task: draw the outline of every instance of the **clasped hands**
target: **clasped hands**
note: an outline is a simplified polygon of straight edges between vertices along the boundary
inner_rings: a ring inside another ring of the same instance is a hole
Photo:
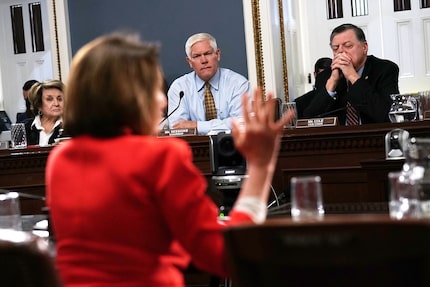
[[[331,75],[326,84],[326,89],[329,91],[334,91],[340,79],[344,77],[353,85],[360,77],[356,71],[351,58],[347,53],[342,52],[335,55],[332,62],[331,67],[332,71]]]
[[[359,76],[356,71],[351,57],[346,53],[342,52],[337,54],[336,55],[333,60],[331,65],[332,71],[332,77],[334,77],[338,80],[343,77],[344,77],[350,82],[353,84],[359,77]]]

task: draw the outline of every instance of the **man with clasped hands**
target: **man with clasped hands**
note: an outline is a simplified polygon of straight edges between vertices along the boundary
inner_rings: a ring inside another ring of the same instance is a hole
[[[331,69],[327,69],[320,74],[316,83],[317,93],[314,99],[304,111],[304,118],[331,116],[337,116],[341,125],[351,125],[355,123],[348,123],[347,118],[348,103],[355,109],[358,119],[357,124],[389,122],[388,114],[392,103],[390,95],[399,93],[398,81],[399,69],[396,64],[388,60],[378,58],[372,55],[367,56],[368,44],[362,29],[352,24],[342,24],[333,30],[330,37],[330,43],[333,53],[333,58]]]
[[[168,114],[172,113],[168,119],[170,128],[178,129],[187,128],[196,128],[199,134],[207,134],[211,131],[223,131],[231,129],[231,119],[241,117],[241,100],[243,95],[249,92],[250,86],[249,81],[243,76],[229,69],[219,67],[221,56],[221,52],[217,45],[216,39],[211,35],[207,33],[198,33],[189,37],[185,44],[186,60],[193,71],[182,76],[175,80],[171,85],[168,92]],[[216,119],[206,119],[204,97],[206,82],[210,83],[210,89],[214,100],[216,111]],[[180,101],[181,92],[183,92],[183,96]]]

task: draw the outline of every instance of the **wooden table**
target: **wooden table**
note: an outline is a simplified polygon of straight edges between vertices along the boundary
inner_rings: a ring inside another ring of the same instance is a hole
[[[244,225],[228,228],[224,233],[228,260],[232,274],[233,286],[259,287],[264,286],[401,286],[429,286],[430,253],[427,248],[430,237],[430,219],[393,220],[387,215],[347,215],[329,215],[320,220],[295,221],[288,217],[269,219],[261,225]]]

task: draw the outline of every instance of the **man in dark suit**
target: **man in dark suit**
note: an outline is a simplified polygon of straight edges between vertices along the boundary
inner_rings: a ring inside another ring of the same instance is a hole
[[[294,100],[295,103],[296,101],[297,117],[300,119],[304,118],[303,116],[303,112],[304,110],[309,104],[313,99],[316,94],[316,86],[314,85],[313,89],[310,91],[299,97]],[[314,65],[314,70],[313,75],[316,82],[317,78],[317,77],[319,73],[326,69],[330,68],[332,60],[331,58],[326,57],[322,57],[317,60]]]
[[[391,61],[367,55],[368,45],[363,30],[353,24],[342,24],[333,30],[330,37],[330,43],[333,53],[331,68],[324,71],[320,74],[316,83],[317,94],[312,101],[304,111],[305,118],[328,116],[337,116],[341,125],[350,125],[389,122],[388,115],[392,101],[390,95],[399,93],[398,83],[399,69],[397,65]]]

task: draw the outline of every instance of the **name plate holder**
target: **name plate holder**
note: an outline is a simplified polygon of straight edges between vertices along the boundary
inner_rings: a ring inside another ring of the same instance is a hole
[[[183,129],[167,129],[160,131],[159,136],[190,136],[198,134],[196,128],[185,128]]]
[[[326,117],[322,118],[301,119],[297,120],[296,127],[297,128],[305,128],[318,127],[322,127],[337,126],[338,124],[338,118],[336,117]]]

